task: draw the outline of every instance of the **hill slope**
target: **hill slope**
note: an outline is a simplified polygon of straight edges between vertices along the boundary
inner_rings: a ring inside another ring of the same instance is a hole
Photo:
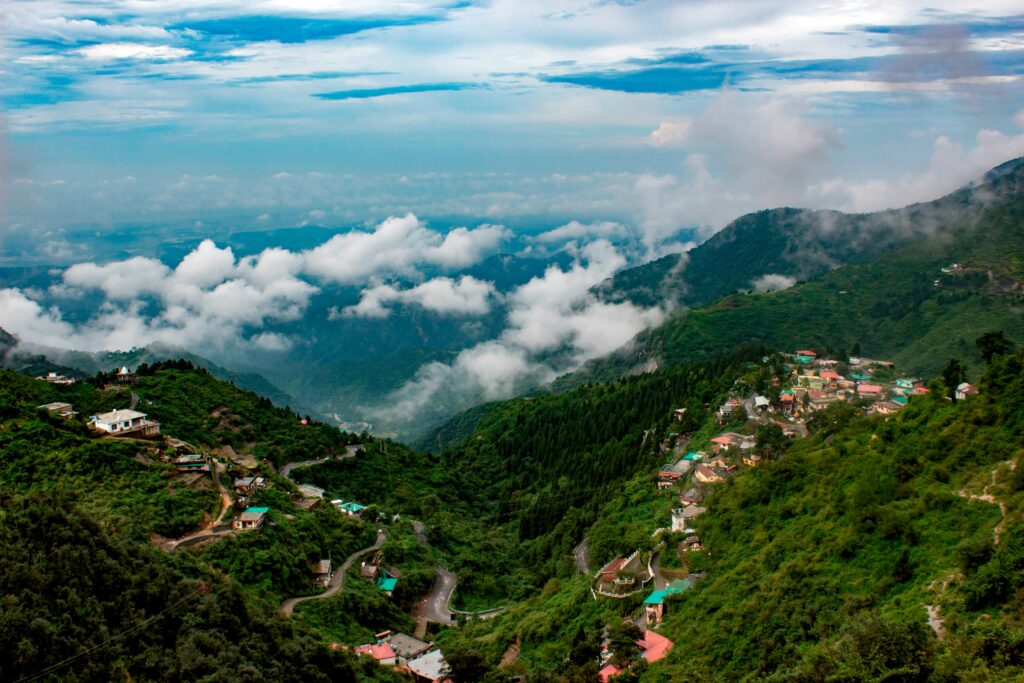
[[[559,389],[585,382],[614,379],[654,360],[665,366],[720,353],[752,340],[774,348],[793,349],[806,346],[857,351],[865,356],[892,358],[910,373],[935,374],[950,357],[960,356],[977,368],[980,361],[972,341],[985,331],[1002,329],[1013,341],[1024,341],[1024,317],[1020,314],[1024,288],[1024,164],[1015,163],[987,176],[988,203],[970,222],[950,223],[938,237],[917,242],[869,263],[842,267],[785,291],[759,295],[735,294],[707,306],[680,312],[655,329],[642,333],[627,347],[556,382]],[[940,269],[956,262],[963,270],[948,274]]]
[[[702,244],[681,255],[674,255],[619,273],[596,289],[603,298],[613,301],[627,300],[647,306],[669,303],[685,306],[702,306],[739,290],[777,289],[797,281],[810,279],[842,265],[866,263],[913,243],[938,238],[970,228],[987,207],[1001,204],[1020,194],[1019,180],[1024,160],[1020,159],[996,167],[977,183],[936,200],[899,209],[866,214],[787,208],[766,210],[741,216]]]

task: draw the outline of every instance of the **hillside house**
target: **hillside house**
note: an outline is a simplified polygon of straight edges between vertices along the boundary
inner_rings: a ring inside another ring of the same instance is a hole
[[[884,388],[880,385],[866,382],[862,382],[857,384],[857,394],[863,398],[876,398],[884,395]]]
[[[685,459],[679,459],[676,463],[662,467],[659,473],[659,489],[669,488],[677,482],[690,471],[691,466],[691,462]]]
[[[716,412],[716,414],[719,424],[724,424],[730,421],[739,410],[742,409],[742,401],[736,398],[729,398]]]
[[[879,401],[874,403],[873,403],[869,410],[869,413],[875,415],[892,415],[898,412],[903,407],[894,401]]]
[[[808,409],[812,411],[818,411],[826,409],[837,400],[836,396],[823,391],[810,390],[808,393]]]
[[[436,683],[448,680],[450,669],[441,650],[433,649],[422,655],[408,661],[405,666],[412,672],[417,683]]]
[[[56,372],[48,372],[47,374],[36,378],[38,380],[47,382],[51,384],[66,385],[74,384],[76,381],[74,377],[68,377]]]
[[[690,535],[682,542],[683,549],[689,552],[696,552],[703,549],[702,543],[698,535]]]
[[[401,633],[396,633],[387,637],[386,640],[395,652],[397,663],[402,666],[408,661],[420,656],[433,648],[433,643],[425,642],[408,635]]]
[[[327,588],[333,575],[332,568],[332,564],[330,559],[322,559],[315,564],[312,570],[314,578],[314,586],[320,588]]]
[[[699,504],[704,499],[700,492],[696,487],[693,487],[680,494],[680,503],[684,506],[695,504]]]
[[[693,522],[697,517],[706,512],[706,508],[696,505],[692,505],[687,507],[683,508],[683,531],[691,531]]]
[[[39,410],[44,410],[49,414],[62,419],[67,420],[72,418],[78,414],[73,408],[72,404],[61,402],[53,402],[36,407]]]
[[[635,551],[629,556],[616,558],[603,567],[597,574],[595,587],[596,592],[607,597],[620,598],[629,596],[642,589],[653,577],[643,560],[639,551]]]
[[[139,438],[144,438],[158,436],[160,432],[160,427],[158,422],[147,420],[147,414],[127,409],[122,409],[96,415],[91,417],[90,424],[94,430],[114,436],[129,436]]]
[[[122,366],[117,372],[115,376],[117,382],[125,384],[137,384],[138,381],[133,373],[126,367]]]
[[[297,487],[300,493],[304,499],[310,500],[314,499],[319,500],[323,499],[325,493],[324,489],[308,484],[298,484]]]
[[[366,506],[351,501],[347,502],[337,499],[330,502],[341,512],[351,517],[361,517],[362,512],[366,509]]]
[[[680,408],[673,411],[673,415],[677,421],[682,422],[685,418],[687,412],[687,408]]]
[[[665,612],[665,599],[673,593],[670,588],[659,590],[655,590],[643,601],[648,627],[654,627],[662,622]]]
[[[973,385],[965,382],[958,385],[955,391],[956,400],[964,400],[969,396],[977,394],[979,390]]]
[[[750,453],[744,454],[742,460],[743,464],[749,467],[756,467],[765,463],[764,458],[760,455],[752,452]]]
[[[376,579],[375,584],[376,588],[384,593],[389,597],[392,597],[393,593],[397,586],[398,578],[391,576],[387,570],[383,570]]]
[[[205,456],[199,452],[194,454],[186,454],[176,457],[173,463],[179,472],[210,472],[210,467]]]
[[[397,662],[397,656],[393,648],[390,643],[379,639],[377,642],[358,646],[354,649],[357,655],[370,656],[383,666],[395,666]]]
[[[715,470],[703,464],[699,464],[696,468],[694,477],[697,482],[706,484],[723,482],[725,478],[724,473]]]
[[[251,477],[243,477],[234,479],[233,483],[233,487],[236,493],[241,496],[251,497],[260,489],[265,487],[265,481],[263,477]]]
[[[673,508],[671,511],[671,528],[672,532],[684,531],[686,527],[686,518],[684,514],[685,508]]]
[[[754,406],[755,410],[759,413],[764,413],[769,409],[771,405],[771,401],[765,396],[758,395],[754,397]]]
[[[233,527],[237,530],[243,531],[248,530],[257,530],[262,527],[270,509],[266,507],[249,507],[238,515],[233,522]]]
[[[730,449],[733,445],[733,440],[728,436],[722,434],[711,439],[710,442],[712,451],[716,453]]]

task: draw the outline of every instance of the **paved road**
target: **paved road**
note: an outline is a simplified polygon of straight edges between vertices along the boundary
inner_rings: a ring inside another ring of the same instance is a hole
[[[421,624],[426,621],[444,624],[451,624],[454,620],[454,615],[448,607],[452,593],[457,583],[457,576],[440,565],[435,565],[435,581],[427,597],[422,600],[417,611]],[[419,543],[425,547],[429,546],[424,524],[417,520],[410,520]]]
[[[290,463],[284,466],[281,470],[280,474],[290,480],[292,470],[297,468],[314,466],[322,464],[332,460],[340,460],[354,458],[358,450],[358,446],[354,447],[350,446],[346,448],[346,453],[343,455],[326,457],[307,461]]]
[[[164,551],[173,551],[181,547],[186,547],[200,544],[209,541],[235,534],[236,530],[229,525],[217,524],[219,525],[212,525],[206,528],[166,542],[161,546]]]
[[[435,568],[436,578],[434,584],[423,605],[423,616],[429,621],[444,624],[451,624],[454,620],[454,615],[448,606],[453,592],[457,583],[457,575],[438,565]]]
[[[379,549],[385,543],[386,535],[382,532],[378,532],[375,543],[352,554],[344,562],[334,573],[327,589],[322,593],[315,595],[292,598],[286,600],[281,604],[280,611],[286,615],[291,615],[296,605],[311,600],[326,599],[336,594],[343,588],[347,572],[354,562],[363,556]]]
[[[576,566],[579,571],[586,575],[590,575],[589,564],[590,564],[589,549],[590,541],[588,537],[585,537],[581,543],[577,547],[574,552],[574,557]]]
[[[131,399],[130,404],[128,410],[134,410],[140,401],[140,397],[137,393],[131,392]]]

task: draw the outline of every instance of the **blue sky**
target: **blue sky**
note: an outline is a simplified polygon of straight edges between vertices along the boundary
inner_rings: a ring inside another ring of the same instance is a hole
[[[709,234],[742,212],[783,204],[869,210],[938,196],[1012,156],[1024,155],[1024,17],[1018,1],[961,2],[743,1],[419,2],[330,2],[323,0],[8,1],[3,8],[3,232],[53,247],[68,231],[144,225],[202,233],[204,226],[251,228],[302,225],[365,225],[410,211],[425,219],[553,227],[569,221],[618,221],[632,228],[651,256],[679,247],[679,234]]]

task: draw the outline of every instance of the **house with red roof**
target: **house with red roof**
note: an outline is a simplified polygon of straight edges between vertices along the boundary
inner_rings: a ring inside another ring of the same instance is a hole
[[[881,385],[868,383],[860,383],[857,387],[858,394],[863,397],[875,397],[880,396],[884,393],[884,389]]]
[[[376,643],[361,645],[355,648],[355,652],[360,655],[367,655],[372,657],[379,663],[386,666],[395,666],[398,657],[389,642],[380,641]]]

